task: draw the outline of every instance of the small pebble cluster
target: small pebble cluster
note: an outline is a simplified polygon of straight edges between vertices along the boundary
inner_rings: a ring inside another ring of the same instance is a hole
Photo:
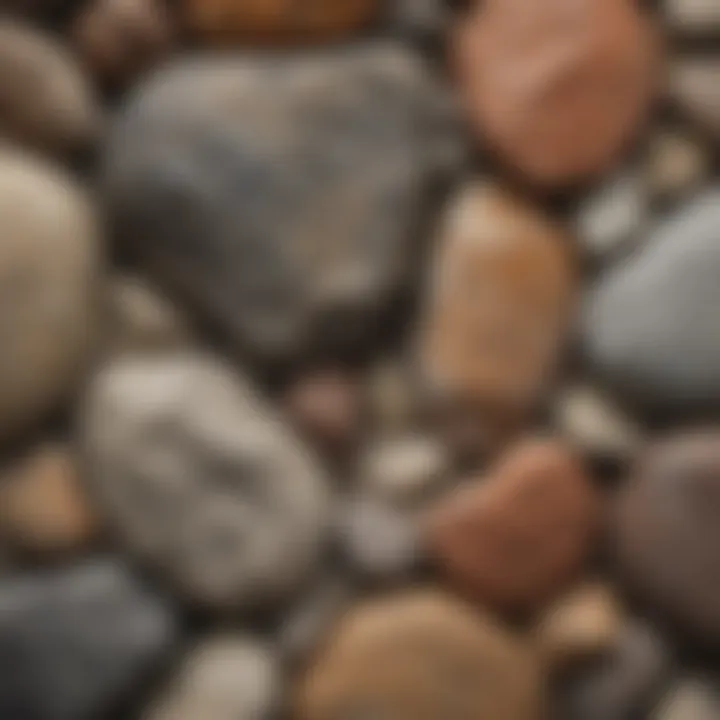
[[[718,720],[720,713],[720,0],[0,0],[0,720]]]

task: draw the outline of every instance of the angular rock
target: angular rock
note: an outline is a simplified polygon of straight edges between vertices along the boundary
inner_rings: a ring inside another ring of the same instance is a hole
[[[122,565],[104,559],[66,570],[33,575],[4,578],[0,590],[0,716],[10,719],[31,718],[35,720],[91,720],[108,716],[108,712],[151,673],[173,648],[178,632],[177,618],[167,604],[143,587]]]
[[[392,718],[396,720],[490,718],[494,720],[535,720],[544,715],[544,675],[535,653],[525,638],[512,634],[488,615],[475,611],[453,597],[434,590],[420,590],[388,598],[381,598],[358,605],[341,620],[327,644],[301,682],[297,693],[294,717],[304,720],[321,720],[332,717]]]
[[[720,398],[720,340],[712,310],[720,301],[720,287],[716,281],[720,268],[720,187],[713,187],[691,202],[649,236],[643,249],[603,276],[591,291],[584,319],[586,353],[599,378],[627,403],[653,418],[703,415],[716,409]]]
[[[429,552],[438,562],[440,571],[449,584],[482,605],[505,611],[532,612],[541,609],[559,593],[578,571],[587,557],[597,533],[600,508],[598,496],[582,465],[570,450],[561,443],[537,440],[523,442],[510,448],[488,475],[458,488],[431,508],[426,517],[424,533]]]
[[[98,304],[99,240],[94,214],[83,192],[60,171],[6,148],[0,151],[0,370],[0,442],[4,442],[24,432],[39,421],[73,390],[86,366],[96,328],[95,312]],[[4,51],[0,39],[0,54]]]
[[[91,88],[72,55],[51,37],[32,27],[12,20],[0,18],[0,137],[27,145],[34,149],[54,154],[64,154],[88,148],[98,135],[100,122],[100,112]]]
[[[214,610],[235,612],[278,604],[294,593],[316,567],[325,533],[328,502],[325,479],[312,458],[253,390],[249,383],[218,361],[203,355],[179,355],[121,359],[103,370],[91,388],[83,417],[84,445],[90,483],[124,543],[174,583],[188,599]]]
[[[446,137],[432,84],[419,58],[395,44],[372,44],[302,55],[220,57],[191,60],[169,68],[143,87],[122,117],[111,141],[107,166],[107,194],[117,236],[136,251],[239,350],[258,360],[284,362],[313,349],[315,353],[364,348],[382,321],[390,303],[402,287],[417,255],[412,236],[425,200],[424,189],[438,161],[438,140]]]
[[[713,54],[705,56],[689,56],[676,58],[671,64],[669,71],[669,92],[671,97],[689,117],[716,137],[720,137],[720,90],[717,79],[720,74],[720,55]]]

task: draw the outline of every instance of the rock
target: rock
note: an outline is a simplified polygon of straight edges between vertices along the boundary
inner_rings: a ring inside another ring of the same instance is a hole
[[[529,0],[491,0],[479,4],[459,25],[454,38],[455,63],[469,118],[479,135],[506,162],[533,184],[545,187],[564,186],[596,176],[613,166],[649,111],[655,89],[657,72],[657,36],[648,21],[629,0],[593,0],[579,5],[558,0],[540,3]]]
[[[423,401],[418,383],[409,368],[410,364],[404,356],[381,359],[369,372],[367,382],[367,395],[370,425],[380,433],[395,435],[414,431],[423,413]]]
[[[316,567],[324,535],[328,502],[325,479],[310,456],[259,398],[248,382],[208,355],[181,354],[170,356],[121,359],[104,370],[91,387],[83,418],[83,437],[89,480],[127,548],[143,557],[177,586],[186,598],[211,609],[236,612],[274,605],[292,595]]]
[[[476,406],[485,416],[493,436],[500,427],[511,426],[531,410],[545,392],[563,342],[574,299],[576,268],[563,232],[540,213],[497,188],[477,184],[469,186],[451,205],[441,236],[426,295],[419,333],[419,364],[426,383],[437,398]]]
[[[163,0],[93,0],[80,13],[74,22],[71,31],[74,46],[88,68],[101,84],[113,88],[123,88],[164,59],[173,48],[175,36],[174,19]]]
[[[720,271],[720,187],[714,187],[694,200],[650,235],[643,249],[602,277],[590,293],[584,319],[585,351],[599,379],[626,402],[649,417],[658,420],[663,416],[694,416],[714,411],[720,399],[720,338],[716,331],[714,314],[710,311],[720,300],[717,276]]]
[[[482,605],[509,611],[532,612],[541,609],[561,591],[582,566],[595,539],[599,520],[599,498],[582,466],[570,450],[560,442],[533,440],[512,446],[485,478],[478,479],[458,488],[432,508],[425,519],[424,533],[430,554],[437,560],[440,572],[449,584]]]
[[[489,718],[496,720],[534,720],[541,717],[544,705],[543,672],[531,647],[524,639],[497,625],[491,617],[481,612],[475,612],[457,599],[432,590],[421,590],[365,602],[357,606],[340,622],[326,646],[301,682],[297,693],[295,717],[305,720],[321,720],[332,717],[391,718],[395,720]]]
[[[300,6],[293,0],[257,0],[251,3],[240,0],[183,0],[182,5],[188,27],[202,40],[211,44],[228,44],[244,42],[288,44],[292,43],[339,39],[368,24],[374,17],[380,4],[379,0],[303,0]]]
[[[661,198],[681,196],[697,188],[707,178],[710,168],[710,151],[706,144],[689,132],[677,129],[663,129],[652,136],[650,140],[646,165],[647,184],[652,195]]]
[[[95,220],[86,196],[62,172],[6,148],[0,151],[0,292],[0,442],[12,440],[38,422],[72,391],[86,366],[95,331],[96,285],[100,271],[98,258],[99,240]]]
[[[716,34],[720,32],[720,7],[715,0],[663,0],[665,15],[670,26],[681,33],[695,36],[709,34]]]
[[[628,622],[611,651],[589,664],[578,666],[575,672],[566,677],[558,702],[560,712],[559,717],[563,720],[633,720],[644,717],[660,696],[672,672],[672,661],[664,644],[650,627],[634,622]]]
[[[88,546],[96,536],[100,524],[94,508],[81,483],[80,473],[75,456],[69,448],[60,444],[44,444],[25,457],[10,465],[0,476],[0,533],[11,546],[19,550],[45,556],[78,551]]]
[[[632,590],[652,609],[673,621],[679,629],[710,643],[720,642],[720,470],[719,431],[711,429],[672,437],[651,447],[639,463],[625,491],[618,500],[613,545],[626,586]]]
[[[650,720],[715,720],[720,714],[720,694],[716,684],[705,678],[688,678],[677,683],[667,693],[652,716]]]
[[[691,119],[715,136],[720,138],[720,88],[718,88],[717,78],[720,73],[720,56],[716,55],[685,56],[677,58],[671,63],[669,71],[669,92],[671,97],[687,115]]]
[[[446,0],[390,0],[387,4],[388,25],[391,30],[403,36],[411,38],[427,38],[435,40],[442,38],[452,19],[451,10]]]
[[[71,55],[52,38],[29,26],[7,19],[0,19],[0,137],[47,153],[65,154],[88,148],[98,135],[100,122],[100,111],[87,80]]]
[[[109,313],[106,342],[106,354],[110,356],[126,353],[147,353],[186,349],[192,346],[194,334],[191,321],[178,305],[165,296],[159,289],[139,276],[127,274],[117,274],[109,281]]]
[[[220,334],[247,355],[266,363],[292,361],[312,348],[316,355],[366,348],[407,276],[417,254],[411,236],[425,199],[424,187],[436,164],[436,140],[434,93],[419,58],[397,45],[373,44],[311,54],[261,57],[231,56],[191,60],[166,70],[144,87],[125,113],[109,146],[107,191],[116,233],[220,330]]]
[[[0,586],[0,713],[3,718],[32,718],[36,720],[89,720],[107,716],[112,707],[147,678],[172,649],[178,634],[178,625],[173,611],[160,599],[146,589],[122,565],[103,559],[65,570],[5,578]]]
[[[280,692],[279,670],[276,659],[270,648],[251,638],[227,633],[204,640],[191,650],[174,677],[163,697],[151,706],[151,710],[142,716],[143,720],[197,720],[201,718],[216,720],[264,720],[277,703]]]

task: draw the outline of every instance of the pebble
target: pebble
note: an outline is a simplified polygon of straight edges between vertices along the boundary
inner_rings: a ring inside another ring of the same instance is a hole
[[[142,720],[197,720],[204,718],[215,720],[265,720],[276,705],[279,696],[280,682],[278,663],[271,649],[260,641],[242,635],[227,633],[203,640],[193,647],[172,679],[163,697],[154,703],[151,710],[142,716]]]
[[[613,546],[626,586],[637,594],[649,608],[666,617],[680,630],[711,644],[720,641],[720,502],[720,431],[710,429],[675,436],[654,444],[641,459],[617,505]]]
[[[716,80],[720,74],[720,56],[716,55],[682,56],[671,61],[669,72],[669,92],[671,97],[689,118],[716,138],[720,138],[720,89]]]
[[[651,720],[716,720],[720,715],[720,694],[716,683],[704,678],[687,678],[675,684],[668,692],[659,705]]]
[[[490,0],[477,4],[458,27],[454,39],[454,60],[469,119],[483,141],[517,172],[534,185],[551,188],[568,185],[601,174],[615,164],[649,112],[656,85],[657,35],[646,17],[628,0],[590,0],[580,5],[559,0],[550,0],[540,3],[529,0]]]
[[[646,164],[647,183],[651,195],[657,198],[677,197],[695,190],[708,176],[710,169],[710,151],[706,144],[693,133],[686,130],[672,129],[664,129],[652,135],[649,145]]]
[[[101,121],[100,110],[88,81],[73,57],[61,43],[37,29],[14,20],[0,18],[0,137],[46,153],[62,155],[88,149],[99,135]]]
[[[339,39],[352,34],[373,20],[380,5],[380,0],[303,0],[301,9],[293,0],[256,0],[250,3],[233,0],[182,0],[186,24],[198,38],[210,44],[223,45],[243,42],[260,43],[285,44]]]
[[[80,13],[74,22],[71,32],[73,44],[89,71],[104,86],[112,88],[123,88],[157,65],[169,55],[174,46],[175,32],[174,21],[170,11],[163,0],[92,0]]]
[[[353,608],[341,621],[300,684],[297,692],[295,717],[305,720],[323,720],[336,717],[391,718],[395,720],[463,720],[467,718],[492,718],[496,720],[536,720],[541,717],[545,699],[544,676],[533,649],[525,639],[501,627],[490,616],[474,611],[458,600],[435,590],[419,590],[389,597],[367,601]]]
[[[572,452],[560,442],[540,439],[523,441],[511,447],[485,477],[477,478],[458,488],[432,508],[426,517],[424,533],[429,552],[437,561],[440,572],[449,584],[482,605],[510,612],[530,612],[541,610],[561,592],[582,566],[596,537],[600,512],[599,498],[582,465]]]
[[[173,65],[144,86],[122,116],[109,146],[106,190],[115,232],[161,274],[242,353],[270,363],[292,361],[312,348],[316,355],[361,350],[378,330],[390,304],[404,285],[414,256],[411,234],[424,199],[426,183],[439,162],[442,111],[422,61],[408,50],[391,43],[372,43],[303,55],[206,57]]]
[[[681,33],[695,36],[709,34],[716,34],[720,32],[720,7],[716,0],[663,0],[665,14],[670,26]]]
[[[720,287],[716,281],[720,268],[720,187],[713,187],[696,197],[650,234],[641,250],[603,276],[590,291],[583,323],[586,354],[598,378],[620,398],[647,417],[659,422],[663,416],[696,416],[715,409],[720,401],[720,342],[713,310],[720,301]]]
[[[96,285],[100,276],[98,232],[93,212],[84,193],[63,172],[8,148],[2,148],[0,155],[0,349],[0,443],[13,439],[40,421],[72,392],[87,364],[95,330]]]
[[[113,707],[146,680],[173,649],[179,633],[177,620],[171,608],[137,581],[123,565],[109,559],[92,561],[72,568],[29,575],[5,577],[0,587],[0,716],[4,718],[42,720],[90,720],[108,716]]]
[[[477,183],[468,187],[452,202],[445,219],[427,288],[418,341],[419,366],[431,393],[440,400],[478,407],[490,428],[512,424],[534,407],[545,391],[561,351],[574,300],[576,268],[565,233],[543,214],[496,187]]]
[[[70,448],[58,443],[45,443],[9,466],[0,473],[0,535],[15,549],[32,553],[43,557],[80,551],[90,546],[100,527],[100,521],[83,485],[76,457]]]
[[[324,535],[328,505],[326,481],[313,459],[242,377],[217,360],[204,354],[188,354],[121,359],[107,367],[96,379],[87,399],[82,426],[89,481],[127,547],[141,556],[169,579],[187,599],[213,610],[232,612],[270,607],[286,599],[298,589],[317,565]]]

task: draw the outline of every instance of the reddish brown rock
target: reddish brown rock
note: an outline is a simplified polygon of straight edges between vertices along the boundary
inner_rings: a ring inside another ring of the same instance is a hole
[[[557,442],[536,440],[526,442],[512,448],[488,476],[459,488],[431,511],[426,520],[427,543],[449,584],[479,603],[509,611],[532,611],[540,608],[561,591],[581,567],[587,556],[598,527],[599,498],[579,462],[567,448]]]
[[[296,0],[183,0],[187,24],[196,35],[211,43],[225,44],[242,41],[279,43],[330,39],[343,36],[368,23],[374,17],[379,6],[379,0]]]
[[[450,209],[441,237],[425,308],[419,347],[422,375],[437,394],[459,401],[462,405],[482,407],[499,425],[510,425],[511,419],[528,412],[547,387],[547,382],[558,358],[573,305],[576,270],[569,243],[561,230],[541,214],[500,190],[490,186],[474,185],[467,188]]]
[[[505,161],[528,180],[542,186],[564,185],[594,176],[613,165],[647,114],[656,86],[656,32],[631,0],[589,0],[581,3],[564,0],[486,0],[459,25],[455,38],[454,53],[467,111],[480,137]]]
[[[538,720],[543,717],[544,695],[543,674],[536,655],[526,639],[512,634],[486,615],[475,612],[461,601],[433,590],[424,590],[369,602],[355,608],[342,620],[322,652],[301,683],[293,716],[294,720],[333,720],[341,718],[392,718],[396,720],[464,720],[468,718],[491,718],[495,720]]]

